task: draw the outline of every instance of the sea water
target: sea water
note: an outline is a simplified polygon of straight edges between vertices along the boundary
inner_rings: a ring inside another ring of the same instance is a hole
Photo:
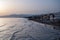
[[[0,40],[60,40],[60,31],[53,29],[52,26],[51,26],[44,24],[32,21],[29,20],[24,18],[0,18]],[[50,29],[50,27],[51,27],[51,28]]]

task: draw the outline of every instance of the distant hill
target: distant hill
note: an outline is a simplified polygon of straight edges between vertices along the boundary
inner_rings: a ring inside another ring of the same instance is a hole
[[[25,18],[31,16],[33,16],[33,14],[12,14],[10,15],[0,16],[0,19],[2,17],[3,18],[7,17],[18,18]]]
[[[33,16],[33,17],[36,16],[46,15],[44,14],[12,14],[10,15],[0,16],[0,18],[3,17],[1,18],[7,17],[18,18],[27,18]],[[54,15],[58,17],[59,15],[60,17],[60,12],[56,12],[58,13],[53,13]],[[45,14],[49,14],[51,13],[47,13]]]

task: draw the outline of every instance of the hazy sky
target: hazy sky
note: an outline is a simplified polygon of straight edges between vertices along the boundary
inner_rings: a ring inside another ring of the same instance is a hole
[[[0,15],[12,14],[16,13],[17,14],[21,13],[19,14],[24,13],[33,13],[37,14],[38,13],[43,13],[41,12],[45,13],[44,12],[46,13],[51,12],[55,12],[59,11],[60,13],[60,0],[0,0]]]

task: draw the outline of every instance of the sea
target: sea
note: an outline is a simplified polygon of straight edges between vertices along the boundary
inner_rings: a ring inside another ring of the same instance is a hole
[[[26,18],[0,18],[0,40],[60,40],[60,30],[53,29],[53,26],[51,25],[44,24],[36,22],[29,20]]]

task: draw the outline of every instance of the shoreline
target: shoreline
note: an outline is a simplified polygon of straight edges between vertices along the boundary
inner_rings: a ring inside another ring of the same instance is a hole
[[[60,26],[60,21],[56,22],[50,22],[52,21],[46,22],[42,21],[33,19],[32,21],[39,22],[40,23],[52,25],[56,26]],[[28,20],[30,20],[29,18]]]

